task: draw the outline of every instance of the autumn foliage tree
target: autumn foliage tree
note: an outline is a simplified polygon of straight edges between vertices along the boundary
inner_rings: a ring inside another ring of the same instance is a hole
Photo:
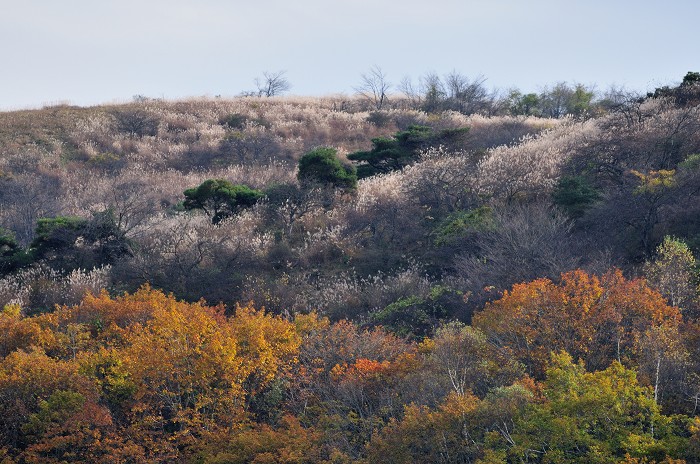
[[[680,321],[679,309],[668,305],[659,293],[651,289],[643,279],[627,280],[619,270],[612,270],[600,278],[578,270],[563,274],[558,284],[548,279],[538,279],[531,282],[514,285],[510,291],[505,291],[501,299],[487,305],[485,309],[474,316],[473,323],[499,345],[509,347],[518,359],[524,362],[531,374],[542,377],[551,351],[566,350],[576,359],[583,359],[592,369],[606,368],[614,360],[626,362],[637,360],[638,356],[634,349],[635,341],[651,328],[667,325],[677,325]]]
[[[77,440],[92,441],[94,436],[100,436],[99,428],[111,425],[111,418],[108,410],[99,404],[99,393],[96,382],[81,372],[77,363],[50,358],[41,348],[36,347],[27,351],[14,351],[0,362],[0,441],[5,445],[10,445],[19,449],[29,446],[39,446],[46,450],[52,450],[50,455],[55,456],[70,453]],[[84,433],[88,427],[97,430],[90,436],[77,437],[78,432]]]
[[[16,351],[21,349],[26,350],[32,347],[41,347],[47,349],[56,345],[57,341],[57,335],[54,331],[56,327],[55,318],[48,315],[43,315],[32,317],[24,317],[22,313],[21,308],[17,305],[7,305],[0,313],[0,333],[2,333],[2,337],[0,337],[0,359],[5,357]]]
[[[402,420],[392,420],[379,434],[375,435],[368,447],[368,462],[387,464],[392,463],[408,464],[418,462],[445,462],[449,463],[474,462],[483,455],[483,445],[485,430],[476,423],[480,401],[473,394],[463,395],[452,394],[436,410],[411,404],[406,407]],[[444,451],[450,450],[449,454]]]
[[[491,389],[509,384],[523,376],[523,368],[512,356],[507,347],[499,347],[489,341],[484,333],[474,327],[470,327],[458,322],[452,322],[439,327],[433,339],[424,341],[422,349],[428,352],[426,366],[435,373],[435,377],[444,379],[453,393],[460,395],[474,393],[480,396],[485,396]]]
[[[507,453],[510,458],[523,459],[527,462],[548,462],[567,463],[590,462],[620,462],[626,457],[636,458],[648,462],[670,462],[663,459],[682,457],[687,445],[684,440],[674,434],[674,427],[685,427],[682,422],[674,424],[672,417],[662,415],[660,407],[654,400],[649,388],[639,384],[634,371],[626,368],[616,361],[603,371],[587,372],[582,363],[575,364],[569,354],[563,352],[552,355],[552,362],[546,373],[546,379],[543,386],[544,402],[532,404],[518,420],[513,442]]]
[[[189,437],[215,425],[231,426],[243,419],[243,391],[239,380],[243,373],[242,360],[237,355],[237,342],[229,325],[225,323],[222,308],[210,309],[198,304],[193,305],[171,301],[167,306],[154,308],[153,317],[143,325],[136,325],[131,328],[123,354],[126,370],[136,386],[135,399],[139,413],[138,421],[142,424],[146,432],[156,429],[163,429],[182,438]]]
[[[645,263],[644,272],[649,282],[668,299],[671,304],[685,310],[683,314],[692,313],[697,299],[700,288],[697,284],[697,278],[695,270],[696,260],[687,244],[682,241],[666,235],[662,243],[658,245],[656,252],[656,258],[652,261]]]
[[[684,435],[689,430],[687,417],[663,416],[648,387],[640,385],[634,372],[615,361],[605,371],[587,372],[582,363],[576,364],[565,351],[552,356],[551,363],[541,384],[535,384],[528,379],[495,389],[481,399],[469,393],[462,395],[451,393],[436,407],[408,405],[402,418],[393,420],[373,437],[367,448],[367,463],[403,463],[426,462],[457,463],[473,462],[484,463],[521,462],[536,463],[598,463],[621,462],[625,459],[638,459],[623,462],[686,462],[672,460],[693,456],[687,451],[688,441]]]
[[[209,307],[202,302],[188,303],[145,286],[135,293],[112,298],[109,294],[87,295],[80,305],[59,308],[52,314],[28,317],[11,308],[0,314],[0,323],[10,335],[3,347],[8,355],[0,366],[0,391],[7,388],[17,400],[7,402],[0,399],[4,419],[0,421],[3,443],[32,445],[25,451],[35,457],[67,452],[64,448],[57,448],[59,439],[81,449],[76,455],[96,462],[101,454],[92,454],[93,440],[84,435],[90,427],[98,427],[106,448],[123,446],[130,459],[153,461],[180,459],[204,436],[219,437],[241,426],[256,412],[252,406],[268,386],[288,376],[296,362],[301,340],[293,324],[248,305],[238,306],[233,315],[226,315],[224,306]],[[115,426],[128,431],[129,442],[119,441]],[[11,412],[17,404],[24,404],[17,413]],[[281,404],[271,404],[269,408],[280,408]],[[21,348],[34,350],[27,355]],[[45,349],[57,358],[46,356]]]

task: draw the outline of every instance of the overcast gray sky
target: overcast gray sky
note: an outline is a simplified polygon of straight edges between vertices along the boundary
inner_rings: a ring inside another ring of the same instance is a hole
[[[699,0],[227,0],[0,0],[0,109],[31,107],[65,101],[80,105],[129,100],[135,95],[173,99],[196,96],[232,96],[254,88],[253,79],[264,71],[286,70],[294,95],[350,94],[371,65],[379,65],[394,84],[407,75],[416,79],[427,71],[442,74],[456,70],[469,77],[485,75],[488,86],[535,91],[544,85],[562,81],[596,84],[601,90],[614,83],[637,91],[680,81],[687,71],[700,71]]]

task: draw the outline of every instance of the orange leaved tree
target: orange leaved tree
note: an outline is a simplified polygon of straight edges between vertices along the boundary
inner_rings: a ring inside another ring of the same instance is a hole
[[[487,305],[485,309],[474,316],[473,324],[498,344],[512,349],[518,359],[525,363],[530,373],[541,379],[551,351],[566,350],[575,358],[583,359],[591,369],[604,369],[614,360],[625,362],[636,362],[637,355],[635,346],[640,338],[651,328],[666,325],[676,326],[682,318],[678,309],[668,305],[660,294],[649,287],[643,279],[626,280],[619,270],[612,270],[600,278],[580,270],[564,273],[559,284],[545,279],[514,285],[510,291],[505,291],[502,298]]]
[[[97,350],[95,356],[96,376],[103,379],[103,389],[115,410],[123,411],[129,424],[130,435],[150,449],[153,459],[174,459],[180,455],[180,450],[192,445],[205,434],[222,433],[237,428],[247,420],[247,401],[272,381],[289,372],[296,358],[301,340],[293,323],[253,308],[251,304],[237,308],[235,316],[226,316],[224,306],[209,307],[202,302],[189,303],[144,286],[136,293],[114,298],[105,293],[97,296],[88,296],[80,306],[63,309],[62,319],[90,326],[98,341],[112,348]]]

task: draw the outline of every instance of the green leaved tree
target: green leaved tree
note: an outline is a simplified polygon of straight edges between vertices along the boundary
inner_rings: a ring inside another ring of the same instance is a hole
[[[357,183],[357,175],[354,166],[343,165],[337,157],[337,153],[335,149],[327,147],[319,147],[305,154],[299,161],[297,177],[302,186],[330,186],[336,188],[351,190],[355,190]]]
[[[210,179],[205,181],[197,187],[185,190],[184,193],[185,198],[184,207],[189,210],[196,209],[201,209],[210,217],[213,224],[217,224],[223,220],[231,216],[242,209],[253,206],[259,199],[263,197],[263,193],[259,191],[242,184],[232,184],[231,182],[221,179]]]
[[[398,132],[390,138],[381,137],[372,139],[374,147],[368,151],[359,151],[348,155],[348,159],[357,163],[357,173],[359,178],[365,178],[374,175],[398,170],[416,161],[422,150],[431,146],[444,145],[450,148],[459,148],[466,140],[469,128],[449,129],[437,132],[426,126],[412,125],[407,130]]]

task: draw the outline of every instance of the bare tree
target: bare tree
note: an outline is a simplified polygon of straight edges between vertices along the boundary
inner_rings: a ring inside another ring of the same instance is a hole
[[[492,98],[485,86],[486,78],[480,75],[472,80],[456,71],[453,71],[446,75],[444,80],[447,93],[448,102],[452,109],[465,114],[469,114],[483,112],[492,104]]]
[[[411,109],[418,109],[422,102],[423,97],[419,89],[414,86],[413,81],[409,76],[405,76],[400,83],[398,87],[398,90],[403,93]]]
[[[125,107],[113,110],[112,114],[115,120],[117,130],[133,137],[155,136],[158,131],[158,118],[143,109],[139,109],[132,106]]]
[[[383,106],[387,99],[387,93],[391,87],[383,70],[378,65],[373,65],[368,72],[361,75],[361,82],[359,86],[355,87],[355,91],[373,103],[374,107],[378,110],[382,109]]]
[[[36,172],[29,172],[5,177],[0,179],[0,227],[13,231],[19,243],[26,246],[34,239],[36,222],[39,218],[54,216],[60,213],[61,207],[58,199],[61,195],[61,180],[57,177],[44,175],[40,175]]]
[[[281,70],[280,71],[272,72],[264,71],[262,77],[255,78],[255,84],[257,88],[257,96],[262,97],[270,97],[282,94],[290,89],[291,85],[285,75],[287,71]]]
[[[606,89],[598,99],[596,103],[598,106],[607,111],[612,111],[621,112],[628,111],[632,109],[635,110],[640,106],[643,101],[641,93],[627,89],[623,86],[618,86],[613,84]]]

